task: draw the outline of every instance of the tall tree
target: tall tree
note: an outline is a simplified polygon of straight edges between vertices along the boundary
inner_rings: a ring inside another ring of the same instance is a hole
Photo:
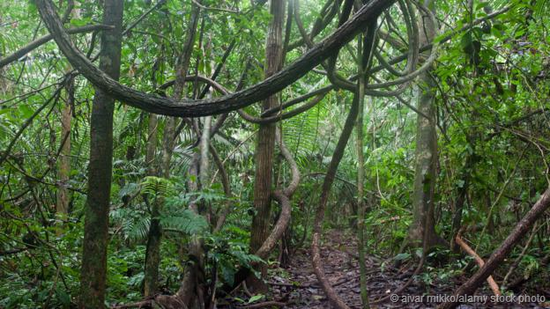
[[[437,140],[435,110],[435,85],[429,70],[422,73],[419,78],[419,84],[417,90],[417,108],[420,112],[417,117],[416,145],[415,156],[415,171],[413,195],[413,222],[409,231],[409,244],[413,246],[421,245],[425,236],[428,249],[440,241],[435,231],[434,212],[434,195],[436,176],[437,154]],[[432,42],[435,34],[436,26],[425,11],[419,20],[420,22],[419,28],[420,42],[420,46],[424,46]],[[430,0],[424,0],[422,5],[433,10],[434,5]]]
[[[273,157],[275,144],[276,124],[271,123],[269,124],[260,124],[257,141],[256,152],[255,156],[256,162],[256,167],[254,189],[254,200],[253,202],[256,212],[253,218],[251,234],[250,247],[251,252],[256,252],[262,245],[268,236],[270,230],[271,208],[271,195],[273,172]],[[285,11],[285,0],[272,0],[270,3],[270,11],[272,18],[270,22],[266,44],[266,55],[265,78],[272,76],[281,69],[282,65],[283,41],[283,30]],[[274,94],[262,102],[262,111],[278,106],[280,98],[278,94]],[[266,287],[259,281],[252,278],[251,276],[250,281],[257,290],[265,290]],[[259,268],[263,276],[266,272],[266,267],[263,266]]]
[[[103,91],[96,89],[92,110],[91,125],[90,154],[90,160],[88,168],[88,192],[85,211],[84,237],[81,276],[81,286],[79,308],[104,308],[106,281],[109,213],[112,171],[113,137],[113,117],[115,100]],[[103,13],[103,23],[115,27],[111,30],[104,31],[101,36],[100,69],[114,79],[118,80],[120,73],[122,27],[123,13],[123,0],[104,0]]]

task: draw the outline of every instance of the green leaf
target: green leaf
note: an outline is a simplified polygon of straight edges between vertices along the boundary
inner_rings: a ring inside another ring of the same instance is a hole
[[[0,115],[6,114],[7,113],[13,110],[10,108],[1,108],[0,111]]]
[[[408,253],[399,253],[401,254],[397,254],[394,258],[394,260],[398,261],[402,261],[410,258],[412,256]]]
[[[71,300],[70,296],[65,290],[61,289],[57,289],[56,291],[56,295],[60,303],[65,307],[66,307],[70,306],[71,302]]]
[[[483,8],[488,6],[489,4],[489,2],[481,2],[476,5],[476,10],[478,10],[483,9]]]
[[[472,35],[470,31],[467,31],[461,38],[461,46],[463,49],[468,47],[471,46],[472,42]]]
[[[493,26],[492,28],[491,26],[491,33],[494,37],[499,38],[499,39],[503,37],[502,31]]]
[[[266,296],[262,294],[258,294],[253,296],[248,300],[248,304],[250,304],[257,301],[261,300]]]
[[[25,104],[21,104],[20,106],[19,104],[19,110],[24,118],[30,118],[34,113],[34,112],[29,106]]]

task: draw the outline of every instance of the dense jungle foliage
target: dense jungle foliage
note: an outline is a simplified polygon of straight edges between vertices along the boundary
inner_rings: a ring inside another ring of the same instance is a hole
[[[390,295],[538,295],[522,305],[544,307],[550,304],[550,229],[550,175],[550,2],[545,0],[397,0],[98,0],[1,0],[0,5],[0,308],[366,308],[427,307],[452,308],[465,300],[389,301]],[[514,298],[509,306],[523,306]]]

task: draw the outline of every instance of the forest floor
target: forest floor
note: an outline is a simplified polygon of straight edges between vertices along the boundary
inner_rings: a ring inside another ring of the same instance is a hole
[[[273,294],[273,299],[288,303],[284,308],[297,309],[311,309],[332,308],[319,285],[311,266],[309,250],[301,250],[293,255],[289,266],[284,269],[275,270],[279,275],[272,276],[270,283]],[[355,237],[340,231],[332,230],[324,234],[324,243],[321,249],[325,272],[331,284],[347,304],[352,308],[361,308],[359,273],[359,267],[357,259],[357,249]],[[399,295],[400,299],[395,302],[388,301],[370,306],[374,308],[435,308],[437,303],[428,301],[427,295],[450,295],[459,285],[467,280],[467,276],[461,276],[451,279],[443,280],[436,279],[428,285],[420,281],[415,281]],[[401,286],[409,279],[416,266],[412,263],[397,269],[389,265],[381,267],[383,263],[381,259],[368,256],[366,261],[368,272],[368,288],[371,300],[380,298],[387,295]],[[491,293],[485,285],[475,294],[487,297],[488,303],[479,302],[461,306],[458,308],[550,308],[550,302],[541,305],[534,303],[495,305],[490,302]],[[550,299],[546,294],[546,300]]]

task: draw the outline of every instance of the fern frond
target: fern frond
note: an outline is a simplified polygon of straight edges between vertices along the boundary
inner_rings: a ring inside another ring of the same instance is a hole
[[[159,217],[160,223],[163,229],[167,229],[181,232],[188,235],[200,234],[206,231],[208,227],[206,220],[201,216],[196,214],[189,210],[184,210],[176,214],[172,213],[164,213]]]
[[[141,183],[142,193],[157,197],[163,197],[169,194],[172,187],[172,184],[170,180],[164,178],[152,176],[146,176]]]
[[[125,221],[122,227],[123,233],[124,231],[125,238],[133,242],[141,241],[147,238],[150,226],[150,217],[142,217],[135,220],[129,220]]]

